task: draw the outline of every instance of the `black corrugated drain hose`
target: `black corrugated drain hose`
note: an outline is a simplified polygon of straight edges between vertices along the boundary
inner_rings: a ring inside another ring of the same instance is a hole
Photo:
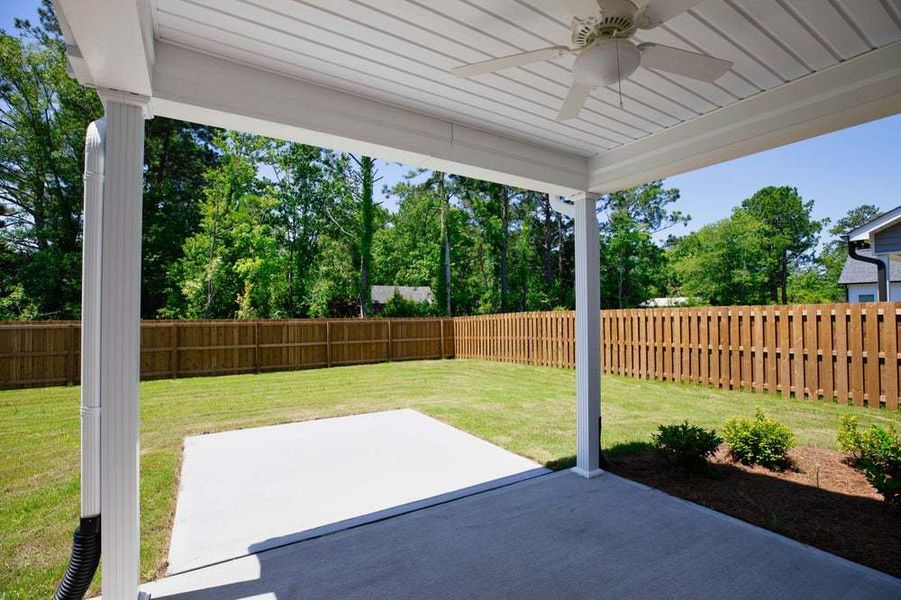
[[[66,572],[55,593],[54,600],[82,600],[87,592],[99,563],[101,551],[100,524],[100,515],[91,517],[81,517],[78,528],[74,531],[72,551]]]

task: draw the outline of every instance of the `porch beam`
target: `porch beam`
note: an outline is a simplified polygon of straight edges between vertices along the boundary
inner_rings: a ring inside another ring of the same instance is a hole
[[[119,599],[138,598],[139,576],[139,383],[142,190],[145,98],[100,91],[105,107],[105,135],[103,199],[98,221],[85,233],[99,235],[99,280],[85,293],[94,297],[88,305],[99,305],[94,322],[100,333],[93,337],[99,344],[96,384],[99,388],[101,411],[100,471],[101,501],[102,588],[104,597]],[[85,239],[86,247],[96,241]]]
[[[897,42],[841,63],[636,141],[599,154],[590,160],[588,190],[603,194],[718,163],[888,116],[901,112],[901,42]]]
[[[588,159],[529,141],[510,138],[298,79],[160,42],[156,48],[152,112],[156,115],[299,142],[346,152],[360,153],[427,169],[439,170],[551,194],[569,195],[586,188]]]
[[[66,44],[71,74],[83,85],[149,96],[152,92],[152,70],[155,59],[155,50],[151,14],[151,3],[144,0],[53,0],[54,12],[59,22]]]
[[[575,232],[575,302],[576,353],[577,451],[575,473],[587,478],[593,478],[602,473],[600,469],[600,428],[601,388],[600,339],[599,235],[596,208],[598,195],[591,193],[581,193],[571,197]]]

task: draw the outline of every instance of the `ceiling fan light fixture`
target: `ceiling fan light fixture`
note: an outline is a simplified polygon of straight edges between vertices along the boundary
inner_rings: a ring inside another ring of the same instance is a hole
[[[588,87],[605,86],[615,84],[618,80],[627,78],[637,69],[641,60],[641,54],[638,48],[629,40],[615,39],[600,40],[593,46],[580,53],[573,65],[573,72],[574,80],[580,85]]]

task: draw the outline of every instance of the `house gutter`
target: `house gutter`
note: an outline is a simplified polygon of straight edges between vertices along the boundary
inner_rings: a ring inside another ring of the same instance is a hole
[[[82,600],[87,592],[99,564],[101,551],[100,438],[101,403],[99,370],[100,336],[99,332],[100,306],[97,295],[92,292],[100,286],[101,229],[103,205],[105,134],[105,120],[101,119],[88,125],[85,142],[83,262],[82,286],[81,371],[81,507],[79,524],[73,535],[72,552],[66,572],[55,593],[54,600]]]
[[[887,281],[886,266],[884,262],[879,258],[860,255],[857,251],[867,245],[867,242],[857,241],[851,241],[848,235],[842,236],[847,245],[849,258],[856,260],[876,265],[877,269],[877,284],[878,288],[877,301],[882,302],[887,301],[888,296],[887,289]]]

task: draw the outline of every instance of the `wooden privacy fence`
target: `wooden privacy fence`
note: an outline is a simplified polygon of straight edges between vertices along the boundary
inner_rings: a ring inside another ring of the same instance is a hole
[[[141,379],[152,379],[289,370],[402,360],[447,358],[455,356],[452,319],[430,318],[396,319],[201,321],[144,321],[141,325]],[[56,322],[0,323],[0,389],[72,384],[80,380],[80,322]]]
[[[612,310],[602,311],[603,371],[636,378],[687,382],[718,387],[832,400],[895,410],[899,403],[899,328],[901,324],[901,304],[887,303],[860,304],[761,306]],[[536,365],[574,367],[574,312],[525,313],[455,318],[456,356]]]

